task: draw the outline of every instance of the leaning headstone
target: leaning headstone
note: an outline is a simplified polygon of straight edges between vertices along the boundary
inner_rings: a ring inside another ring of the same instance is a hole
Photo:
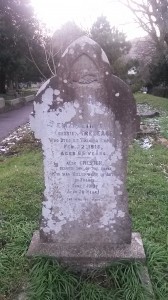
[[[136,105],[131,92],[127,85],[118,78],[112,75],[110,66],[107,57],[99,45],[87,37],[81,37],[72,43],[63,54],[58,67],[57,75],[46,82],[39,90],[34,103],[34,111],[31,117],[31,127],[36,137],[41,140],[42,144],[44,160],[44,170],[45,188],[42,209],[42,215],[39,232],[35,232],[28,252],[28,256],[37,255],[43,255],[56,257],[58,261],[81,268],[103,266],[119,259],[138,259],[143,261],[145,257],[141,238],[138,233],[132,233],[128,207],[126,184],[127,155],[129,144],[136,134],[137,126]]]

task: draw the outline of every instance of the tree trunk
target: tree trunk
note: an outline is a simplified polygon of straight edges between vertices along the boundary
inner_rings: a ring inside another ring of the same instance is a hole
[[[1,94],[6,93],[5,85],[6,83],[6,74],[2,69],[0,72],[0,93],[3,93]]]

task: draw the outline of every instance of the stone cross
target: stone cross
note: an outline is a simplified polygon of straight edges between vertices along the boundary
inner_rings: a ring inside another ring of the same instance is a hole
[[[135,101],[129,88],[123,81],[113,75],[106,55],[99,45],[89,38],[85,36],[74,41],[63,54],[58,67],[57,75],[46,82],[38,92],[34,104],[34,111],[31,117],[31,128],[35,133],[35,137],[41,139],[44,159],[44,173],[45,187],[40,230],[34,234],[29,250],[28,255],[42,254],[55,257],[61,262],[83,268],[102,266],[106,265],[115,259],[144,259],[144,253],[141,239],[138,233],[132,234],[130,217],[128,211],[128,202],[125,181],[126,183],[127,154],[129,145],[136,133],[137,121]]]

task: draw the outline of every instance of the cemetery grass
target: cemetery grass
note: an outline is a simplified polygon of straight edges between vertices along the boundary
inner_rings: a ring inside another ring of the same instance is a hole
[[[109,300],[113,299],[118,300],[139,300],[150,299],[150,297],[145,289],[141,286],[141,265],[133,263],[131,264],[115,264],[108,268],[103,272],[92,273],[88,276],[78,274],[74,275],[69,271],[64,269],[51,259],[41,258],[36,258],[29,261],[25,256],[30,242],[33,231],[38,228],[38,222],[40,214],[42,191],[43,193],[43,179],[42,158],[41,151],[32,148],[32,142],[30,146],[18,147],[23,150],[12,157],[1,157],[0,162],[0,192],[1,206],[0,267],[0,300],[13,300],[18,293],[24,288],[27,288],[28,299],[33,300],[53,300],[57,299],[64,300]],[[127,186],[129,195],[130,211],[133,221],[133,230],[141,233],[144,242],[147,259],[147,264],[156,300],[164,300],[168,298],[168,239],[167,232],[168,222],[167,218],[168,214],[168,186],[167,182],[168,178],[168,160],[167,149],[160,145],[154,145],[154,147],[148,150],[143,150],[135,143],[131,149],[129,155],[128,178]]]

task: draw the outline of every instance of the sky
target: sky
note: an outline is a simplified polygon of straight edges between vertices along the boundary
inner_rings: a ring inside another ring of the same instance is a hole
[[[107,19],[110,23],[112,27],[114,25],[126,34],[128,39],[132,39],[137,37],[146,36],[145,32],[136,24],[135,24],[133,15],[126,7],[121,4],[116,0],[53,0],[30,0],[33,6],[38,19],[45,23],[49,29],[53,32],[57,29],[61,27],[61,25],[68,21],[72,21],[86,29],[90,28],[92,24],[96,21],[97,17],[103,14]]]

